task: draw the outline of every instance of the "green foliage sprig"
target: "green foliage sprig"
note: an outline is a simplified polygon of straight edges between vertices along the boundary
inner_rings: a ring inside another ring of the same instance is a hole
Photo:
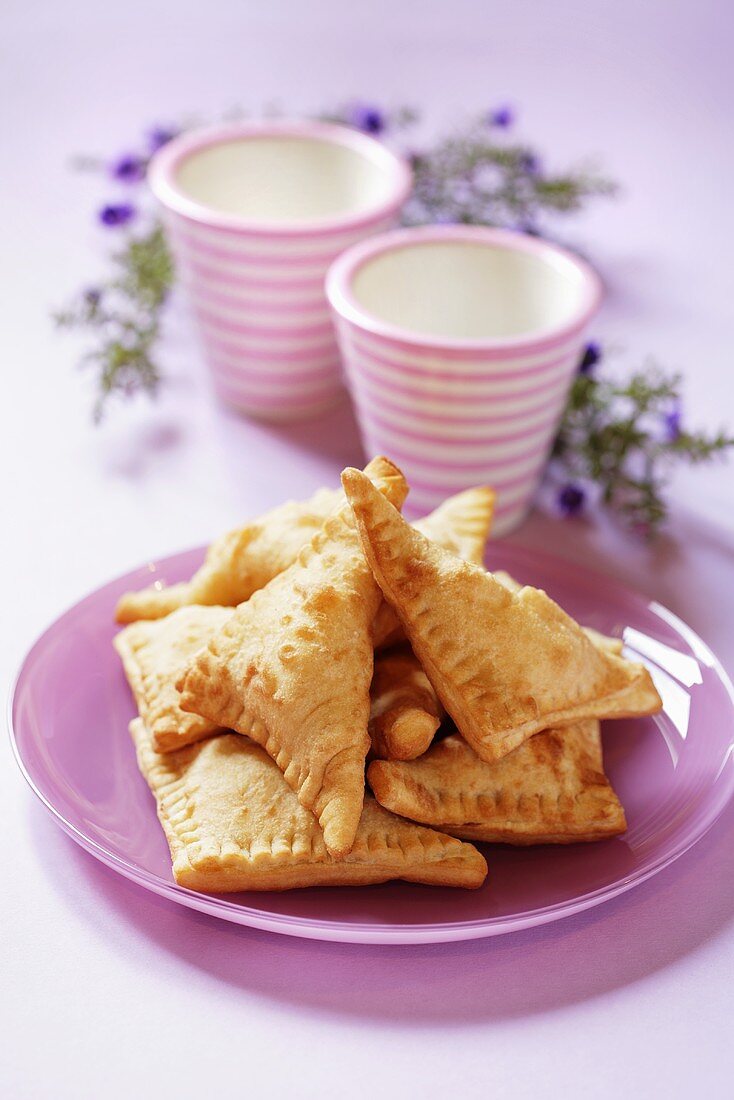
[[[161,331],[162,310],[174,280],[173,264],[161,224],[156,220],[144,234],[130,237],[121,248],[111,254],[111,272],[109,278],[98,286],[82,292],[71,306],[55,315],[56,323],[63,328],[81,328],[94,334],[94,343],[81,361],[96,368],[98,390],[93,411],[95,422],[101,421],[107,399],[114,394],[129,396],[139,392],[155,395],[161,382],[161,371],[153,354]]]
[[[583,510],[588,493],[583,485],[593,483],[603,505],[613,510],[636,533],[646,538],[654,535],[667,518],[668,509],[664,493],[673,466],[681,461],[696,465],[723,454],[734,445],[734,437],[722,430],[712,434],[685,429],[682,420],[681,375],[666,373],[652,361],[623,381],[596,375],[594,369],[601,353],[596,345],[589,345],[581,370],[573,383],[564,417],[553,447],[552,471],[566,480],[558,492],[559,509],[570,516]]]
[[[427,151],[413,154],[414,191],[405,208],[405,224],[444,223],[504,226],[535,235],[547,235],[547,215],[567,215],[581,210],[591,198],[616,194],[617,186],[589,165],[557,173],[546,171],[537,152],[525,143],[508,142],[497,135],[497,129],[476,122],[464,132],[443,139]]]

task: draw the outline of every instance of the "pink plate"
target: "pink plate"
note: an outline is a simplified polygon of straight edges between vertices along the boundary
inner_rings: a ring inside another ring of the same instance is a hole
[[[664,701],[664,713],[652,719],[607,723],[604,732],[607,769],[626,810],[630,828],[624,838],[595,844],[519,849],[498,846],[486,849],[491,874],[482,890],[467,891],[394,884],[368,888],[336,888],[212,897],[182,889],[172,881],[168,851],[148,788],[138,772],[127,726],[135,710],[114,648],[113,608],[120,594],[159,579],[171,583],[189,577],[202,558],[202,550],[192,550],[140,568],[102,587],[60,617],[38,640],[22,665],[11,701],[11,733],[18,762],[31,787],[64,830],[96,858],[142,886],[179,903],[230,921],[295,936],[370,943],[425,943],[498,935],[558,919],[598,904],[639,884],[683,854],[706,832],[730,798],[734,785],[734,689],[708,647],[672,613],[604,577],[533,551],[498,542],[491,550],[491,567],[506,569],[519,579],[544,588],[581,622],[624,638],[629,655],[648,664]]]

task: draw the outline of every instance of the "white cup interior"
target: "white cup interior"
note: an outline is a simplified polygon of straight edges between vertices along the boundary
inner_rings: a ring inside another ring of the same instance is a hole
[[[391,198],[394,185],[388,173],[378,164],[350,147],[324,139],[286,134],[248,136],[207,146],[188,155],[176,169],[176,181],[180,190],[196,202],[215,211],[263,224],[306,223],[364,212]]]
[[[356,271],[352,283],[352,295],[365,311],[382,321],[420,335],[458,339],[495,339],[536,334],[570,322],[584,306],[587,289],[583,273],[561,253],[551,253],[548,259],[521,250],[490,243],[459,241],[431,241],[400,246],[367,259]]]

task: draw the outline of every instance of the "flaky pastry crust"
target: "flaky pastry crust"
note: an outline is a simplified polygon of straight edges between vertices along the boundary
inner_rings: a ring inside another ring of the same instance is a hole
[[[485,485],[469,489],[450,497],[439,505],[433,512],[414,523],[414,528],[446,550],[465,560],[482,565],[492,522],[495,497],[494,491]],[[373,633],[375,649],[386,648],[405,640],[405,635],[395,612],[388,602],[382,601],[375,618]]]
[[[371,626],[381,596],[362,551],[350,508],[346,503],[332,515],[291,566],[241,605],[191,664],[178,682],[183,710],[197,713],[220,725],[249,735],[269,752],[304,806],[315,814],[322,827],[328,850],[341,857],[352,847],[362,808],[365,758],[370,742],[367,730],[373,661]],[[400,471],[386,459],[379,458],[368,464],[367,475],[401,507],[408,487]]]
[[[190,660],[233,613],[231,608],[190,606],[178,609],[164,619],[153,621],[140,621],[127,626],[114,637],[113,643],[120,657],[140,714],[150,731],[155,749],[159,752],[173,751],[210,735],[218,729],[218,725],[196,714],[183,712],[179,704],[180,698],[175,684]]]
[[[373,756],[386,759],[411,760],[425,752],[431,743],[443,717],[443,708],[411,647],[407,643],[376,655],[371,691],[371,706],[369,728]]]
[[[174,878],[179,885],[202,892],[270,891],[321,885],[366,885],[397,879],[442,886],[476,888],[482,884],[488,871],[483,856],[470,844],[397,818],[367,797],[351,853],[339,861],[330,856],[314,816],[304,809],[269,756],[248,738],[227,733],[167,755],[157,754],[142,720],[130,724],[139,766],[155,797],[159,818],[169,843]]]
[[[604,772],[599,721],[590,720],[563,728],[547,730],[532,737],[508,755],[492,763],[482,760],[460,736],[451,736],[435,744],[420,758],[411,762],[375,761],[368,768],[368,780],[378,801],[393,812],[464,838],[521,845],[593,841],[622,834],[626,827],[624,811]]]
[[[288,501],[255,520],[222,536],[211,544],[203,564],[189,581],[168,586],[152,585],[140,591],[125,594],[117,604],[116,620],[122,624],[144,619],[158,619],[185,605],[208,605],[235,606],[247,599],[295,561],[300,550],[321,527],[328,516],[344,498],[340,490],[319,489],[313,496],[302,502]]]
[[[572,724],[587,718],[624,717],[656,713],[663,705],[646,669],[593,644],[578,624],[541,590],[526,586],[515,594],[480,567],[464,562],[415,531],[358,470],[346,470],[341,478],[355,515],[367,559],[387,601],[391,603],[424,670],[459,731],[483,759],[496,761],[545,728]]]

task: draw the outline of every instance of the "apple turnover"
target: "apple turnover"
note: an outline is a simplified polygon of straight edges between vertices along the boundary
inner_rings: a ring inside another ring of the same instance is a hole
[[[270,891],[322,885],[366,885],[397,879],[442,886],[479,888],[488,873],[485,859],[471,844],[393,816],[370,797],[366,798],[352,850],[344,859],[337,860],[329,853],[316,820],[300,803],[271,758],[249,738],[226,733],[166,755],[156,753],[144,723],[139,718],[130,725],[140,769],[156,799],[158,815],[170,847],[174,879],[179,885],[202,892]]]
[[[150,731],[154,747],[159,752],[171,751],[209,736],[219,727],[205,718],[182,710],[176,682],[192,658],[233,613],[233,609],[213,606],[182,607],[163,619],[151,621],[142,620],[126,627],[115,636],[113,643],[120,657],[140,714]]]
[[[350,507],[345,502],[301,552],[297,562],[244,602],[198,655],[178,681],[182,709],[252,737],[273,757],[303,805],[318,817],[329,852],[343,857],[352,847],[362,809],[365,759],[370,743],[368,725],[373,664],[372,624],[381,596],[362,551]],[[385,458],[371,461],[365,476],[401,507],[408,487],[400,471]]]
[[[647,669],[593,644],[578,624],[542,591],[528,586],[514,593],[479,566],[463,561],[414,530],[360,471],[346,470],[342,478],[372,571],[385,597],[398,614],[413,649],[444,706],[467,741],[484,760],[498,760],[535,733],[552,726],[570,725],[587,718],[624,717],[656,713],[662,704]]]
[[[293,563],[301,549],[321,527],[328,516],[344,498],[341,491],[321,488],[304,502],[288,501],[255,520],[220,537],[211,544],[203,564],[189,581],[167,586],[153,585],[139,591],[123,595],[117,605],[116,618],[122,625],[141,619],[158,619],[185,605],[210,605],[237,606]]]
[[[369,765],[368,780],[378,802],[392,812],[466,839],[521,845],[593,841],[618,835],[626,831],[625,813],[604,772],[599,722],[593,719],[560,729],[551,729],[538,733],[502,759],[490,763],[482,760],[460,736],[450,736],[432,746],[424,756],[409,762],[378,760]]]

